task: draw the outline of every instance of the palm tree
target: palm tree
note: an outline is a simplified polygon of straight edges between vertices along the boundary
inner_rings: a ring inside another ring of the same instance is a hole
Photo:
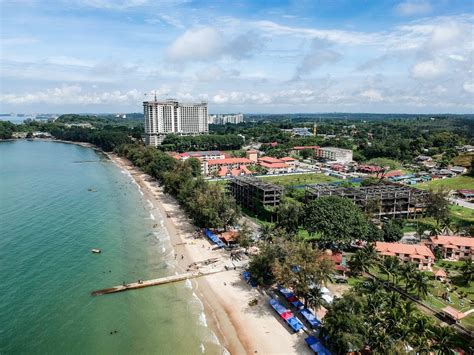
[[[430,285],[428,277],[426,274],[420,271],[418,271],[414,274],[413,281],[413,287],[416,291],[417,292],[417,296],[420,300],[420,296],[425,297],[428,293]]]
[[[453,329],[448,326],[434,326],[432,329],[433,336],[432,337],[433,343],[430,350],[434,350],[436,354],[444,355],[447,354],[454,354],[452,348],[457,346],[455,339],[455,333]]]
[[[321,288],[319,287],[312,287],[307,294],[305,300],[305,302],[307,306],[316,310],[320,308],[322,306],[323,302],[323,297],[322,299],[323,294]]]
[[[407,292],[409,288],[413,278],[414,273],[418,270],[417,269],[415,265],[411,263],[406,263],[400,267],[400,275],[403,280],[404,280],[405,284],[405,292]]]
[[[365,247],[357,251],[351,258],[349,262],[349,266],[352,273],[357,274],[364,273],[362,272],[367,272],[375,265],[378,258],[378,255],[375,248],[373,244],[367,244]]]
[[[473,263],[471,258],[467,259],[466,259],[461,267],[462,278],[465,283],[468,284],[474,279],[474,263]]]
[[[390,276],[394,277],[393,278],[393,282],[396,284],[397,279],[397,275],[399,271],[400,265],[400,261],[398,257],[394,256],[385,256],[379,266],[382,272],[386,274],[388,278],[388,281],[390,281]]]

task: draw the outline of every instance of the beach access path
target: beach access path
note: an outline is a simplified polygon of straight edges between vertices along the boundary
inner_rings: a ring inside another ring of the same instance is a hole
[[[231,354],[311,354],[310,350],[306,345],[303,339],[307,336],[303,331],[295,334],[289,328],[276,314],[268,303],[268,296],[251,287],[243,281],[239,269],[226,272],[209,275],[192,280],[196,293],[204,304],[206,314],[211,328],[216,334],[221,342]],[[162,187],[151,177],[132,165],[129,161],[114,154],[108,154],[109,158],[113,161],[122,169],[129,171],[144,194],[145,199],[149,200],[153,206],[151,213],[162,216],[177,258],[178,272],[186,272],[191,264],[210,259],[217,258],[218,260],[208,267],[220,269],[227,265],[232,270],[234,265],[229,257],[228,252],[219,249],[214,250],[210,242],[202,237],[196,238],[194,226],[173,197],[164,193]],[[255,306],[249,306],[248,302],[255,297],[259,303]]]

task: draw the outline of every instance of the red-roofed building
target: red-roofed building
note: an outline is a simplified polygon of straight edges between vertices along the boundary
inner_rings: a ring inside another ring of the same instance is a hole
[[[245,158],[225,158],[223,159],[215,159],[204,161],[203,164],[204,168],[203,169],[205,175],[218,175],[219,171],[224,167],[230,170],[234,169],[238,169],[242,166],[249,166],[255,163],[249,159]]]
[[[436,247],[442,248],[441,249],[442,258],[447,259],[454,260],[458,260],[470,258],[474,261],[474,238],[470,237],[452,236],[446,236],[440,235],[438,236],[431,237],[431,241],[433,249]]]
[[[375,247],[378,253],[383,256],[397,256],[403,263],[411,262],[416,264],[420,270],[431,270],[432,265],[435,261],[435,257],[433,253],[427,246],[423,245],[416,245],[396,243],[377,242]]]
[[[272,157],[268,156],[264,156],[260,158],[258,158],[259,163],[260,162],[269,163],[279,163],[283,162],[279,159]]]
[[[283,162],[289,165],[294,167],[296,165],[297,159],[295,159],[291,157],[282,157],[284,158],[279,159]]]
[[[287,164],[282,162],[268,163],[264,162],[260,162],[259,165],[264,168],[266,169],[267,173],[272,174],[284,173],[289,172],[292,170],[290,165]]]
[[[457,190],[457,194],[462,198],[470,200],[474,199],[474,190],[470,189],[459,189],[461,190]]]

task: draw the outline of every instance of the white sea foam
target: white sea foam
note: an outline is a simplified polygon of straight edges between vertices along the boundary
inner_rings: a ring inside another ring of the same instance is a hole
[[[199,315],[199,324],[205,327],[209,326],[207,324],[207,319],[205,314],[202,310],[201,313]]]
[[[155,220],[155,216],[151,213],[150,214],[150,218],[153,220]]]
[[[154,207],[152,202],[151,201],[147,199],[147,202],[150,208],[153,208]]]
[[[201,343],[200,346],[201,352],[204,353],[205,353],[205,347],[203,343]]]
[[[139,190],[140,193],[143,197],[144,195],[144,194],[140,188]]]
[[[185,283],[185,287],[189,289],[192,289],[192,283],[190,279],[186,279]]]
[[[164,247],[162,247],[162,253],[165,253],[166,252],[166,248]]]

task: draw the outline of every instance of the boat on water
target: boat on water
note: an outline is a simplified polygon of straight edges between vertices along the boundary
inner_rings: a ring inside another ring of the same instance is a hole
[[[95,248],[90,250],[92,251],[90,252],[99,254],[103,251],[101,249],[97,249]]]

